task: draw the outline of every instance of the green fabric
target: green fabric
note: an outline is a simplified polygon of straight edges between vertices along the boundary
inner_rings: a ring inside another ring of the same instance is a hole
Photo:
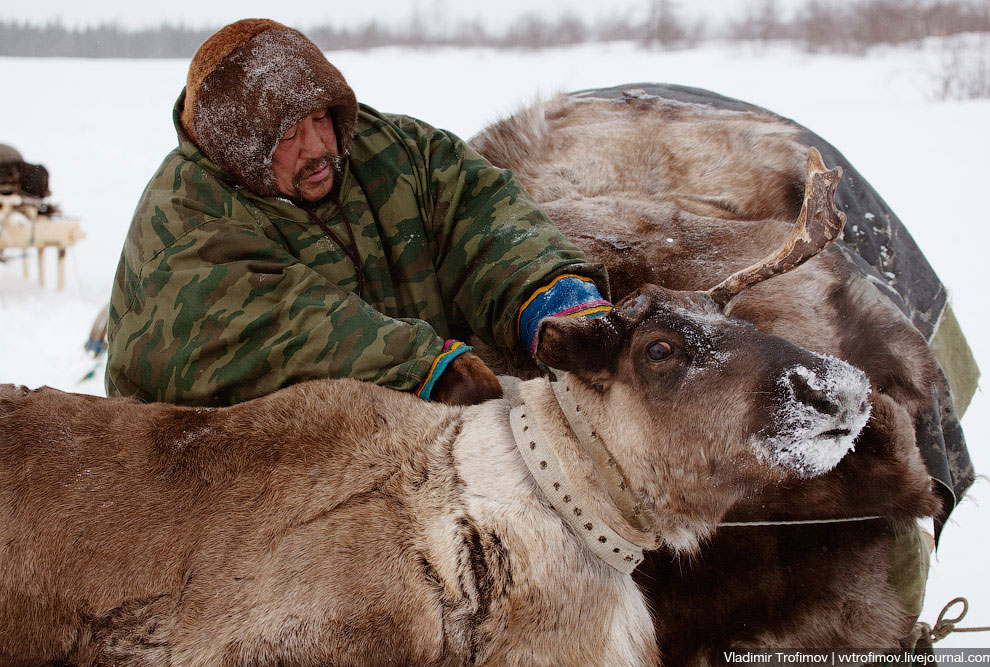
[[[517,338],[515,315],[529,293],[562,272],[592,276],[607,295],[604,268],[585,263],[584,255],[555,229],[510,172],[493,167],[457,137],[416,120],[361,107],[354,140],[338,194],[351,222],[365,280],[363,299],[357,296],[356,268],[346,254],[310,218],[307,211],[282,198],[261,198],[239,187],[203,155],[183,133],[177,120],[183,97],[173,111],[180,146],[166,157],[139,201],[111,292],[107,394],[194,405],[225,405],[247,400],[307,379],[349,376],[401,390],[415,390],[441,352],[445,340],[473,333],[490,345],[510,350],[520,359],[526,355]],[[331,200],[313,212],[346,243],[349,239],[344,215]]]
[[[888,575],[888,582],[893,587],[905,609],[916,619],[922,613],[926,586],[930,563],[930,554],[919,527],[915,524],[894,527],[895,539],[891,565]]]
[[[976,391],[980,375],[975,359],[951,307],[947,304],[937,328],[930,341],[930,345],[948,381],[957,415],[962,418]]]

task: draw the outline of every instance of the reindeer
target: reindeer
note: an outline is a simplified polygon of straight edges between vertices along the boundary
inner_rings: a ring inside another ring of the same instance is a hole
[[[846,249],[833,245],[799,268],[726,299],[714,290],[726,313],[811,350],[839,357],[864,371],[873,385],[874,418],[856,442],[855,451],[827,475],[766,486],[740,500],[702,551],[686,561],[670,550],[653,553],[636,573],[654,611],[658,642],[671,664],[720,664],[724,650],[742,647],[896,647],[914,623],[914,616],[888,580],[895,542],[915,534],[914,519],[945,514],[917,450],[915,433],[929,412],[941,373],[923,337],[887,295],[891,290],[858,268]],[[562,231],[593,259],[607,265],[614,297],[621,298],[648,282],[679,290],[701,289],[729,270],[752,263],[790,235],[803,236],[802,226],[790,223],[808,191],[823,184],[805,183],[800,126],[731,100],[721,108],[666,99],[630,89],[614,100],[591,93],[557,97],[497,122],[470,141],[475,148],[497,166],[512,169]],[[489,355],[488,362],[506,372],[525,373]],[[676,89],[686,98],[703,100],[698,90]],[[754,269],[737,280],[757,279],[761,272]]]
[[[230,408],[189,408],[2,385],[0,398],[0,662],[6,665],[381,665],[653,665],[660,659],[647,603],[630,575],[647,550],[662,545],[676,553],[692,554],[732,505],[764,486],[819,476],[836,466],[870,417],[871,395],[866,374],[833,357],[811,352],[722,313],[747,286],[802,262],[839,232],[842,216],[830,202],[838,172],[826,172],[812,156],[805,208],[786,249],[708,290],[683,292],[647,285],[631,294],[603,319],[549,318],[541,323],[537,354],[555,370],[553,381],[539,377],[519,385],[515,398],[464,408],[425,403],[411,396],[351,380],[306,382]]]

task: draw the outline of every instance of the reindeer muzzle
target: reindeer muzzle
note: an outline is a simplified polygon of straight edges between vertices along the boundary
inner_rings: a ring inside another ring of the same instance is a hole
[[[853,446],[856,438],[870,416],[869,382],[865,373],[843,361],[831,356],[814,355],[814,364],[801,363],[788,367],[777,379],[774,400],[776,407],[769,426],[753,444],[760,458],[804,477],[816,476],[830,471]]]

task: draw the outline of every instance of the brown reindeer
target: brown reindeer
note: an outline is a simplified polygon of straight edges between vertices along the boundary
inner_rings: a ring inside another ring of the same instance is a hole
[[[659,551],[637,573],[654,609],[658,641],[671,665],[721,663],[723,650],[741,647],[894,647],[909,631],[915,618],[888,579],[897,535],[913,535],[915,517],[935,516],[942,511],[916,447],[915,430],[929,409],[940,371],[925,341],[877,282],[852,264],[848,252],[833,246],[797,270],[747,290],[727,304],[729,314],[812,350],[841,357],[866,372],[874,388],[874,419],[857,441],[855,450],[830,475],[769,486],[743,499],[729,514],[730,525],[723,527],[696,557],[687,560]],[[562,230],[593,259],[607,264],[614,296],[620,298],[648,282],[680,290],[702,289],[727,271],[752,264],[790,234],[803,234],[791,224],[805,192],[803,161],[807,148],[797,141],[800,128],[775,116],[736,105],[721,108],[662,99],[638,90],[614,99],[600,99],[593,94],[558,97],[494,124],[471,141],[495,165],[512,169]],[[841,523],[766,526],[737,524],[847,519],[864,519]]]
[[[538,354],[556,369],[556,381],[537,379],[521,384],[516,401],[496,400],[466,408],[425,403],[411,396],[351,380],[308,382],[230,408],[199,409],[0,386],[0,661],[3,665],[611,665],[624,667],[657,663],[657,643],[646,603],[630,575],[645,550],[662,544],[676,553],[692,554],[729,508],[761,487],[819,475],[836,466],[870,416],[865,374],[836,358],[810,352],[721,313],[718,307],[750,280],[737,274],[710,292],[679,292],[645,285],[601,319],[549,318],[541,324]],[[813,168],[816,186],[804,220],[836,229],[840,214],[828,208],[830,175]],[[794,258],[784,251],[766,275],[786,269]],[[803,226],[789,245],[802,250],[800,238],[819,235]]]

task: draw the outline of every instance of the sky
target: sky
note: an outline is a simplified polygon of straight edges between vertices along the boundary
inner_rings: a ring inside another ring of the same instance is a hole
[[[219,26],[242,18],[255,17],[271,18],[298,28],[324,24],[353,26],[367,24],[373,21],[386,25],[395,25],[410,21],[413,14],[421,14],[434,26],[445,27],[476,20],[491,29],[502,29],[525,14],[539,14],[551,19],[569,12],[588,22],[624,16],[634,19],[646,17],[651,0],[611,0],[607,5],[599,0],[504,0],[479,2],[470,0],[367,0],[361,2],[329,0],[319,3],[294,1],[226,0],[199,2],[188,0],[148,3],[131,0],[40,0],[29,2],[18,0],[0,0],[0,20],[26,21],[37,24],[57,20],[72,26],[83,26],[109,22],[128,27],[152,26],[165,22],[193,27]],[[759,4],[760,0],[669,0],[678,14],[694,20],[707,18],[717,23],[729,17],[742,15],[749,8]],[[776,0],[782,11],[788,12],[803,4],[804,0]]]

